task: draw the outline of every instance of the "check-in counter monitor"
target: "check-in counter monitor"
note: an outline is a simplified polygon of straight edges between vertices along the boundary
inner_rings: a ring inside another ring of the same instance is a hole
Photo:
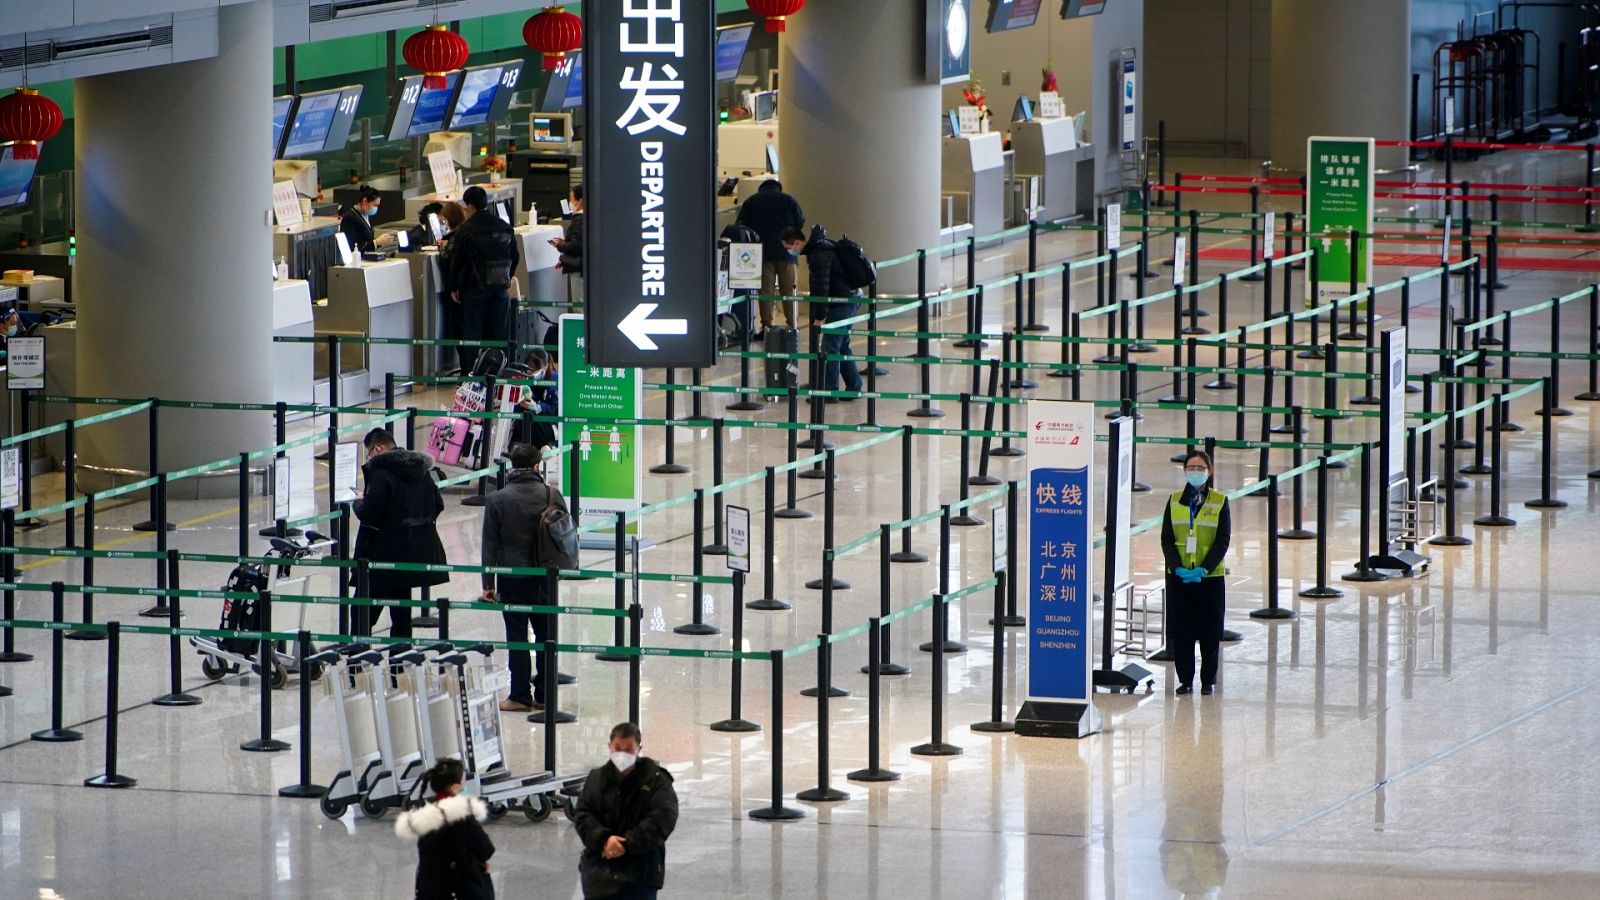
[[[942,191],[956,200],[957,218],[970,223],[976,236],[981,237],[1003,231],[1005,177],[1002,138],[998,132],[943,137],[942,169]]]
[[[413,301],[410,263],[404,259],[390,259],[380,262],[362,262],[355,266],[335,266],[329,269],[329,292],[326,305],[317,307],[315,315],[317,334],[357,337],[413,338],[412,305]],[[340,358],[341,375],[363,368],[368,374],[368,389],[382,390],[386,374],[409,375],[413,366],[412,347],[400,345],[354,345],[343,349]],[[343,393],[346,383],[341,380],[341,402],[346,399]],[[351,401],[366,399],[350,396]]]
[[[1017,175],[1038,176],[1041,180],[1039,221],[1051,222],[1081,214],[1086,208],[1092,211],[1094,166],[1092,145],[1078,146],[1076,125],[1071,117],[1012,123],[1012,141]]]
[[[317,346],[308,343],[274,341],[272,353],[273,401],[296,405],[311,404],[314,399],[313,385]],[[301,278],[273,282],[273,337],[311,337],[315,335],[313,307],[309,283]]]

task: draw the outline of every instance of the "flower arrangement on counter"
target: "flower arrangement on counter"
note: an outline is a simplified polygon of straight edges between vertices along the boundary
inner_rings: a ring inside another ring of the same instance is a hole
[[[498,179],[506,170],[506,165],[505,160],[501,157],[492,155],[485,157],[482,161],[481,166],[482,170],[489,173],[494,178]]]

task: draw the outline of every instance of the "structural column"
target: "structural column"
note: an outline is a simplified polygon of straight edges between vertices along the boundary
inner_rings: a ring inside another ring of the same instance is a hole
[[[810,0],[801,14],[791,17],[780,41],[780,174],[786,190],[798,198],[810,223],[823,223],[832,238],[846,232],[878,260],[896,257],[936,244],[939,230],[941,93],[936,79],[925,79],[922,40],[925,4],[919,2],[863,3],[858,0]],[[898,292],[915,290],[915,265],[892,268],[880,278],[880,290]]]
[[[74,295],[79,309],[77,373],[80,394],[246,402],[272,402],[271,182],[272,2],[221,5],[216,57],[77,80],[75,87],[78,257]],[[270,445],[273,433],[269,415],[165,410],[161,414],[162,467],[169,470]],[[78,439],[84,464],[142,471],[148,467],[144,418],[137,416],[83,430]]]

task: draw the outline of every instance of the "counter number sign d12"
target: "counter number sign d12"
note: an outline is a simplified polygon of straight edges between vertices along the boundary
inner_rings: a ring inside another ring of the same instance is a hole
[[[719,266],[715,237],[714,3],[671,0],[588,3],[584,33],[584,97],[589,127],[585,150],[588,244],[606,249],[605,265],[589,266],[584,282],[588,325],[586,359],[590,366],[704,368],[715,364],[714,320]]]

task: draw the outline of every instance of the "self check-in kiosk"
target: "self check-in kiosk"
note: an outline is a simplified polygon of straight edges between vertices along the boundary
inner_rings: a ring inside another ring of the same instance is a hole
[[[996,132],[944,136],[942,158],[942,190],[945,196],[954,200],[956,220],[971,223],[975,235],[980,237],[1001,231],[1004,226],[1004,194],[1005,186],[1004,155],[1001,135]]]
[[[1040,178],[1038,221],[1052,222],[1078,215],[1091,214],[1093,209],[1094,159],[1092,145],[1078,145],[1076,123],[1072,117],[1016,121],[1011,126],[1016,175]]]
[[[412,306],[413,300],[410,263],[403,259],[388,259],[378,262],[360,261],[354,266],[339,265],[328,269],[329,291],[326,304],[317,307],[314,315],[317,334],[323,336],[333,334],[350,337],[413,338]],[[382,390],[386,374],[409,375],[413,365],[411,347],[401,345],[369,345],[353,342],[351,346],[341,348],[340,362],[341,375],[348,379],[356,370],[364,370],[366,385],[341,380],[341,398],[365,398],[372,389]],[[326,352],[317,356],[319,382],[326,379]]]

